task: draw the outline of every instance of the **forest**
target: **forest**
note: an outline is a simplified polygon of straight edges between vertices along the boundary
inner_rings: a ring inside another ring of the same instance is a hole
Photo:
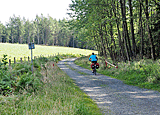
[[[0,23],[0,42],[5,43],[12,43],[27,44],[30,42],[34,42],[35,44],[46,45],[52,46],[51,45],[59,46],[74,47],[72,46],[78,47],[76,44],[76,40],[74,41],[75,45],[73,43],[73,30],[70,30],[66,19],[60,20],[53,19],[52,17],[48,15],[48,17],[44,17],[42,13],[40,16],[36,15],[34,20],[30,21],[26,19],[24,18],[26,17],[20,18],[22,17],[18,16],[13,15],[13,16],[9,18],[9,23],[8,21],[6,25],[2,25],[4,24]]]
[[[56,20],[49,16],[45,18],[42,13],[41,16],[36,15],[35,20],[30,21],[23,18],[14,16],[10,17],[9,21],[6,25],[0,24],[0,42],[6,43],[13,43],[28,44],[29,42],[33,42],[36,44],[53,45],[70,47],[74,47],[98,50],[99,55],[103,56],[106,58],[112,58],[113,62],[122,61],[129,61],[141,59],[151,59],[155,60],[160,58],[160,4],[159,0],[72,0],[72,4],[70,4],[70,9],[68,10],[68,14],[70,17],[70,19]]]

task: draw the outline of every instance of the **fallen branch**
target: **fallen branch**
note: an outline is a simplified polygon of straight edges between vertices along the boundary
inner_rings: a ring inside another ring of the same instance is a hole
[[[117,68],[119,67],[112,64],[107,61],[105,61],[107,67],[108,64],[116,68]]]

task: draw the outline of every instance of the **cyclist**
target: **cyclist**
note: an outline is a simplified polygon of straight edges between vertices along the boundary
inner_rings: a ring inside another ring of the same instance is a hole
[[[89,58],[89,61],[93,62],[92,63],[96,64],[98,59],[96,55],[93,53],[92,54]],[[93,74],[93,70],[92,68],[92,72]]]

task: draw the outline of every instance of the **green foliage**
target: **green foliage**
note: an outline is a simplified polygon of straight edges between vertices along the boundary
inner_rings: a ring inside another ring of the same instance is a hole
[[[40,69],[36,69],[36,72],[33,74],[32,75],[31,68],[31,64],[27,62],[24,62],[22,65],[21,63],[13,64],[11,68],[5,67],[8,69],[1,69],[0,72],[0,94],[3,95],[7,95],[18,92],[21,90],[25,90],[30,93],[35,91],[41,84],[42,86],[41,78],[42,80],[42,75],[40,73]],[[5,63],[6,58],[7,60],[6,55],[3,62]]]
[[[12,88],[13,90],[12,85],[12,81],[10,77],[10,73],[9,73],[5,70],[0,70],[0,94],[5,95],[9,95],[7,94],[12,93]]]
[[[130,57],[135,60],[140,55],[142,60],[145,57],[150,59],[152,57],[159,59],[160,56],[159,51],[160,42],[159,41],[159,35],[160,25],[159,27],[160,22],[160,18],[159,14],[160,14],[159,4],[157,0],[151,1],[152,0],[140,1],[133,0],[135,1],[111,0],[86,0],[88,1],[82,0],[72,0],[72,4],[70,6],[70,15],[74,20],[69,21],[71,28],[77,29],[75,33],[76,38],[80,43],[81,47],[85,47],[98,50],[101,55],[109,57],[115,62],[119,60],[121,61],[124,60],[124,61],[131,60]],[[146,24],[148,26],[142,26]],[[149,42],[150,40],[154,43]],[[152,31],[147,31],[150,29]],[[142,7],[146,6],[146,8]],[[150,36],[147,35],[150,34]],[[122,28],[125,27],[127,28]]]
[[[40,56],[40,58],[36,59],[42,63],[46,63],[48,60],[48,58],[43,56]]]
[[[7,55],[4,54],[2,59],[2,63],[0,60],[0,69],[5,70],[7,70],[7,67],[6,66],[8,62],[7,61]]]
[[[2,62],[2,63],[4,66],[8,63],[7,60],[7,55],[3,55]]]
[[[33,62],[37,64],[36,65],[34,69],[34,74],[19,71],[24,74],[19,76],[16,83],[18,83],[22,85],[20,86],[26,87],[20,89],[18,94],[9,95],[8,97],[0,96],[0,108],[2,108],[1,114],[14,114],[18,115],[25,114],[32,114],[30,115],[38,114],[42,114],[61,115],[59,114],[68,115],[101,115],[101,113],[99,109],[95,103],[83,92],[79,88],[79,87],[75,85],[74,81],[62,71],[59,69],[55,62],[54,63],[53,61],[54,57],[50,57],[46,59],[45,57],[40,57],[42,58],[38,58]],[[72,57],[71,55],[58,55],[59,59],[65,58]],[[20,65],[16,65],[12,68],[20,69]],[[45,65],[46,69],[45,69],[41,66],[41,63]],[[46,78],[45,74],[46,70],[47,70],[48,73]],[[55,65],[54,67],[52,66],[53,62]],[[39,72],[39,68],[41,68],[41,72]],[[38,83],[41,82],[43,83]]]

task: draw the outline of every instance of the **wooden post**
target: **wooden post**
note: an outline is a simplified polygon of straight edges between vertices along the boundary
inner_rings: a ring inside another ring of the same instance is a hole
[[[20,58],[21,64],[22,62],[22,58]]]
[[[28,57],[28,63],[29,61],[29,55]]]
[[[26,57],[24,55],[24,61],[26,61]]]
[[[14,64],[16,64],[16,58],[14,56]]]
[[[9,59],[9,66],[11,66],[11,59]]]

